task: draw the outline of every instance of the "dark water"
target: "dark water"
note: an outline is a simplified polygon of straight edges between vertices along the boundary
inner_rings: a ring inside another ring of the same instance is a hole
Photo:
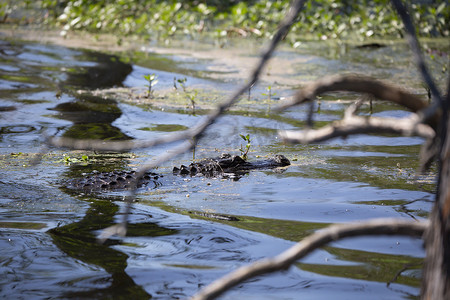
[[[428,216],[434,197],[433,173],[415,179],[419,149],[424,140],[415,137],[375,136],[362,135],[343,140],[335,140],[320,145],[298,146],[280,144],[276,138],[276,129],[291,129],[302,125],[308,108],[294,108],[280,114],[271,112],[265,105],[255,105],[249,113],[244,104],[220,119],[200,141],[195,153],[196,158],[215,155],[219,152],[237,152],[241,142],[238,134],[247,133],[252,137],[251,157],[280,153],[291,159],[292,165],[283,171],[254,171],[237,181],[199,178],[185,179],[170,175],[171,166],[190,162],[194,153],[189,153],[163,165],[155,171],[165,175],[161,185],[154,189],[141,190],[132,211],[128,236],[122,240],[116,238],[101,246],[95,239],[102,229],[120,220],[123,192],[104,195],[84,195],[64,189],[63,180],[94,170],[128,169],[168,149],[164,147],[127,153],[100,153],[49,149],[38,166],[29,164],[33,155],[40,152],[46,134],[70,137],[115,140],[144,139],[191,127],[203,117],[205,109],[193,114],[189,109],[144,107],[118,101],[112,97],[99,97],[78,93],[77,89],[94,89],[125,86],[144,86],[143,74],[158,73],[162,86],[171,86],[173,76],[210,86],[224,93],[235,84],[210,80],[207,73],[197,73],[205,61],[179,65],[177,57],[152,55],[141,66],[131,64],[120,56],[34,43],[0,40],[0,250],[0,296],[10,299],[73,298],[102,299],[106,298],[161,299],[186,298],[211,281],[238,267],[264,257],[276,255],[315,230],[330,224],[379,217],[394,217],[420,220]],[[372,237],[343,240],[318,250],[285,272],[254,279],[226,294],[223,299],[331,299],[406,299],[418,298],[423,254],[422,243],[419,239],[399,237]],[[310,57],[314,63],[339,71],[342,64],[355,69],[365,67],[366,73],[390,75],[411,80],[411,87],[417,87],[419,80],[414,73],[349,58],[344,54],[341,61],[328,55]],[[338,119],[354,95],[342,95],[340,102],[326,96],[319,104],[317,121],[323,123]],[[409,114],[390,103],[374,103],[373,115],[401,117]],[[237,221],[221,221],[209,218],[206,212],[236,216]],[[307,51],[298,53],[289,52],[282,55],[311,55]],[[324,69],[316,67],[318,77]],[[291,94],[290,88],[279,93]]]

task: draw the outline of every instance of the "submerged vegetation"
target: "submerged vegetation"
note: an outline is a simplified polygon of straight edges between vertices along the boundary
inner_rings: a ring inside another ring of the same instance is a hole
[[[195,1],[122,0],[118,1],[102,0],[98,1],[80,0],[67,0],[59,1],[53,0],[27,1],[7,0],[0,3],[0,22],[8,22],[15,18],[24,23],[39,22],[60,28],[63,35],[72,30],[85,30],[96,33],[113,32],[119,36],[138,35],[153,39],[168,41],[169,37],[176,35],[195,37],[206,35],[212,36],[220,40],[230,36],[270,38],[289,8],[290,0],[237,1],[233,0],[219,1],[215,0]],[[307,2],[305,9],[293,27],[287,39],[293,45],[298,45],[301,39],[332,39],[382,37],[401,37],[403,27],[388,0],[364,0],[350,1],[316,0]],[[450,6],[446,5],[446,1],[435,0],[425,1],[415,0],[410,2],[410,8],[419,34],[423,37],[445,37],[450,35],[448,24],[450,17]],[[27,10],[34,11],[32,19],[22,17]]]

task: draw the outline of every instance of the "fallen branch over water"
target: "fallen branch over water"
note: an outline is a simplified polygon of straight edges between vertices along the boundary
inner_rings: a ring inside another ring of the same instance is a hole
[[[293,264],[313,251],[331,242],[351,237],[374,235],[403,235],[415,237],[421,237],[430,224],[427,222],[408,221],[396,219],[374,219],[365,222],[334,225],[319,231],[307,237],[295,245],[284,252],[272,258],[263,259],[246,266],[240,268],[215,281],[204,288],[197,294],[192,297],[191,300],[201,300],[214,299],[231,288],[251,278],[261,275],[271,273],[288,269]]]
[[[400,88],[380,81],[372,78],[360,75],[333,75],[331,76],[326,76],[307,85],[298,91],[293,98],[281,102],[275,109],[280,111],[292,106],[312,101],[319,95],[323,93],[341,91],[354,92],[368,94],[376,99],[389,101],[398,104],[419,115],[418,123],[426,123],[434,127],[438,124],[439,110],[435,105],[430,105],[419,97]]]
[[[427,103],[417,96],[399,88],[365,76],[359,75],[333,75],[331,76],[327,76],[311,83],[298,91],[292,99],[283,102],[275,109],[282,110],[292,106],[314,100],[319,95],[328,92],[341,91],[345,91],[370,94],[375,97],[381,100],[386,100],[403,106],[414,112],[421,110],[427,107]]]
[[[300,130],[292,130],[280,131],[279,134],[284,142],[305,144],[325,141],[333,138],[340,137],[346,138],[350,135],[375,133],[386,134],[386,133],[397,134],[404,136],[418,136],[426,138],[433,138],[435,134],[434,130],[427,125],[423,124],[417,122],[417,115],[410,118],[397,119],[393,118],[383,118],[352,116],[351,118],[347,118],[334,122],[330,125],[314,130],[310,129]]]

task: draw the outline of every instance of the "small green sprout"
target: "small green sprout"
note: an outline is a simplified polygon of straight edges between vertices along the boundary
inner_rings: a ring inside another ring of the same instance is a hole
[[[268,96],[268,100],[270,101],[272,96],[275,96],[276,94],[277,93],[272,93],[272,88],[270,84],[267,88],[267,93],[263,93],[262,95],[264,96]]]
[[[148,88],[148,98],[152,98],[153,96],[153,86],[155,86],[158,82],[157,77],[158,76],[153,73],[151,74],[146,75],[142,76],[147,80],[149,84],[145,86],[149,87]]]
[[[186,81],[187,83],[187,78],[185,77],[186,78],[178,79],[177,81],[180,85],[185,93],[187,92]]]
[[[240,150],[242,159],[247,160],[248,156],[248,152],[249,152],[251,146],[251,142],[250,135],[248,134],[244,136],[245,135],[240,134],[239,136],[245,141],[248,143],[243,148],[242,144],[239,150]]]
[[[186,92],[186,96],[191,103],[192,108],[192,112],[194,116],[195,114],[195,100],[198,94],[198,92],[199,91],[195,90],[191,93]]]

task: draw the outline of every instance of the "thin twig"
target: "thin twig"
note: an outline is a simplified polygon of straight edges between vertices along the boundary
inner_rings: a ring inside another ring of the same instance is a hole
[[[443,100],[437,87],[429,72],[425,63],[417,36],[415,30],[415,28],[405,6],[403,4],[401,0],[391,0],[392,3],[398,14],[401,18],[403,22],[406,34],[407,39],[413,52],[415,62],[425,83],[429,89],[432,97],[436,105],[440,105]],[[431,110],[430,115],[434,115],[436,111],[437,107],[435,108],[430,107]]]
[[[408,221],[396,219],[374,219],[365,222],[334,225],[319,231],[307,237],[289,249],[273,258],[269,258],[257,261],[250,265],[242,267],[213,282],[204,288],[197,294],[190,299],[193,300],[199,300],[214,299],[232,287],[237,285],[249,279],[260,275],[288,269],[294,263],[318,248],[323,246],[331,242],[350,237],[373,235],[403,235],[421,237],[428,226],[428,222],[422,222]]]

